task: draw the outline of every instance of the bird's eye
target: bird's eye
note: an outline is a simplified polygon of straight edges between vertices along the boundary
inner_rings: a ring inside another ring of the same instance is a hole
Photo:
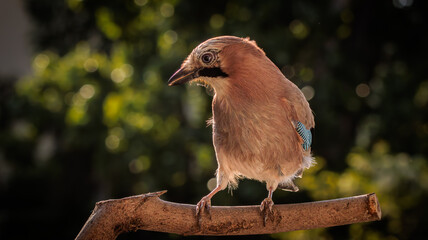
[[[213,53],[208,52],[208,53],[203,54],[201,58],[203,63],[207,64],[212,62],[214,58],[214,57]]]

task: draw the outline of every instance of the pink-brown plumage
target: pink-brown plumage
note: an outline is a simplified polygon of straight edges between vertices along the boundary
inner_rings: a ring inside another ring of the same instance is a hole
[[[193,80],[201,81],[211,86],[215,92],[212,104],[212,111],[213,143],[215,148],[218,165],[217,174],[217,187],[199,202],[197,212],[205,207],[209,207],[211,197],[217,192],[224,189],[228,186],[237,187],[237,180],[242,177],[253,179],[266,183],[270,195],[262,202],[262,210],[267,206],[271,209],[273,204],[271,197],[272,193],[279,185],[283,188],[290,190],[297,190],[293,182],[294,178],[300,177],[303,170],[310,167],[313,162],[310,148],[306,150],[302,147],[303,140],[296,130],[295,122],[302,122],[308,130],[314,127],[314,118],[308,103],[299,88],[285,77],[277,67],[268,59],[263,51],[254,42],[247,39],[229,36],[223,36],[207,40],[194,49],[187,59],[183,63],[181,69],[170,78],[169,84],[174,85]]]

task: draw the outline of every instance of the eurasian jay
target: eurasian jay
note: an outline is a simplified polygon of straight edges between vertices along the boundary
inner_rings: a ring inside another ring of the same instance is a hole
[[[212,118],[213,140],[218,166],[216,173],[217,187],[200,200],[196,207],[196,213],[198,217],[204,209],[209,213],[212,197],[218,192],[228,187],[237,188],[238,180],[243,177],[265,182],[269,196],[262,201],[260,208],[266,219],[268,210],[272,212],[272,194],[278,188],[293,192],[298,191],[298,187],[294,184],[293,180],[302,176],[303,171],[313,165],[314,161],[311,155],[311,145],[312,139],[311,130],[315,125],[313,115],[309,104],[300,90],[296,85],[287,79],[275,65],[255,43],[247,38],[242,38],[231,36],[221,36],[207,40],[196,47],[182,64],[180,69],[172,75],[168,82],[169,87],[193,81],[200,82],[213,88],[215,92],[212,103]]]

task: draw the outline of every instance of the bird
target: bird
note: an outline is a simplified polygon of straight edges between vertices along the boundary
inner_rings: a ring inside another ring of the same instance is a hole
[[[260,209],[266,222],[267,216],[272,213],[273,203],[272,197],[273,193],[277,188],[288,191],[295,192],[300,189],[295,185],[294,180],[302,177],[303,171],[316,164],[311,152],[312,136],[312,131],[315,126],[314,116],[309,104],[301,90],[292,82],[285,77],[280,70],[266,55],[253,39],[232,36],[218,36],[207,40],[198,45],[183,62],[180,68],[171,76],[167,82],[169,86],[179,85],[190,82],[200,83],[215,90],[212,102],[212,117],[209,121],[212,126],[212,138],[218,167],[216,171],[216,187],[196,204],[196,215],[200,216],[203,211],[210,212],[211,204],[211,198],[217,193],[227,187],[231,189],[237,188],[239,179],[246,178],[256,180],[266,184],[268,195],[260,204]]]

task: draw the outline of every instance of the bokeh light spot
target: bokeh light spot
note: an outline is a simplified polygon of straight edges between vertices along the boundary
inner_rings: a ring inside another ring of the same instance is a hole
[[[18,120],[13,123],[11,130],[13,137],[14,137],[21,140],[32,139],[36,134],[37,130],[32,123],[28,122],[24,120]]]
[[[144,115],[140,113],[128,113],[126,117],[126,122],[133,126],[140,129],[145,132],[151,130],[154,124],[152,117]]]
[[[380,107],[382,102],[382,97],[381,99],[380,95],[376,94],[371,94],[369,98],[367,100],[367,104],[372,108],[376,108]],[[370,92],[372,92],[371,90]],[[371,89],[372,91],[372,88]]]
[[[147,131],[151,129],[152,129],[153,125],[154,125],[153,120],[151,117],[147,116],[143,116],[141,120],[142,122],[141,126],[142,130]]]
[[[95,91],[94,87],[90,84],[86,84],[84,85],[80,88],[79,93],[84,99],[89,99],[93,97],[95,93]]]
[[[215,29],[219,29],[222,28],[225,22],[225,17],[219,14],[215,14],[211,16],[210,21],[210,26]]]
[[[136,174],[141,173],[143,169],[143,165],[141,161],[138,161],[138,159],[136,159],[132,160],[129,164],[129,168],[130,172]]]
[[[384,140],[378,140],[373,146],[373,152],[377,154],[382,154],[382,155],[386,154],[390,152],[390,145]]]
[[[139,6],[143,6],[147,4],[148,2],[148,0],[134,0],[134,3]]]
[[[394,7],[399,8],[409,7],[413,4],[413,0],[393,0],[393,3]]]
[[[119,140],[122,140],[123,139],[125,135],[124,130],[120,127],[115,127],[111,129],[110,129],[109,133],[111,134],[109,135],[114,135],[118,137]]]
[[[112,125],[116,123],[118,121],[120,113],[122,108],[123,102],[123,100],[121,96],[115,93],[110,93],[106,98],[103,108],[104,114],[104,120],[107,125]]]
[[[290,23],[289,28],[294,37],[298,39],[303,39],[307,37],[310,31],[309,27],[304,23],[301,21],[297,19],[295,20],[294,20]]]
[[[84,0],[68,0],[66,1],[68,6],[71,10],[72,10],[77,12],[81,10],[82,8],[82,1]]]
[[[217,186],[217,182],[216,178],[212,178],[208,180],[207,185],[208,190],[211,191]]]
[[[150,159],[146,156],[140,156],[137,158],[132,160],[129,164],[129,169],[131,173],[138,174],[150,168],[151,162],[150,164]]]
[[[34,157],[36,161],[39,165],[43,165],[53,156],[56,146],[56,141],[55,136],[51,133],[45,133],[38,137],[37,142],[34,153]]]
[[[166,44],[171,45],[175,43],[177,41],[178,37],[177,33],[176,32],[172,30],[170,30],[166,31],[163,35],[163,40],[164,40]]]
[[[134,71],[134,69],[132,65],[128,64],[124,64],[121,68],[125,75],[125,77],[131,77],[133,75]]]
[[[315,89],[314,91],[313,87],[309,86],[306,86],[301,89],[301,90],[305,97],[308,102],[310,100],[314,97],[315,93]]]
[[[356,87],[355,91],[358,96],[363,98],[367,97],[370,93],[370,87],[366,84],[362,83],[360,84]]]
[[[73,96],[71,100],[73,106],[76,107],[83,107],[85,105],[86,101],[87,100],[83,98],[80,94],[80,91],[79,93],[73,94]]]
[[[44,106],[48,109],[53,112],[59,112],[62,108],[62,104],[61,97],[57,90],[53,88],[48,88],[43,91],[43,94]]]
[[[111,73],[111,78],[115,83],[119,83],[123,82],[126,76],[126,73],[122,70],[124,69],[118,68],[114,69]]]
[[[80,106],[74,106],[70,108],[69,108],[66,115],[66,123],[69,125],[78,125],[84,123],[85,117],[85,113],[86,113],[85,109]]]
[[[289,79],[293,78],[296,74],[296,72],[294,66],[289,65],[287,65],[283,67],[282,66],[281,70],[285,76]]]
[[[166,18],[170,17],[174,15],[174,6],[168,3],[163,3],[160,8],[160,12],[162,16]]]
[[[115,150],[119,147],[120,141],[119,137],[115,135],[110,135],[106,138],[105,143],[106,147],[110,150]]]
[[[214,154],[211,146],[207,145],[200,145],[196,150],[196,155],[198,163],[202,168],[207,170],[212,168],[212,166],[214,162],[213,160]]]
[[[122,34],[122,31],[120,27],[114,22],[113,18],[113,13],[107,8],[101,8],[96,11],[96,21],[99,28],[104,34],[107,38],[114,40],[118,39]]]
[[[144,80],[147,85],[152,88],[157,86],[160,85],[161,81],[161,78],[158,72],[153,70],[148,70],[144,73],[143,78]]]
[[[47,55],[43,54],[39,54],[35,57],[34,62],[34,64],[36,68],[40,69],[44,69],[45,68],[49,65],[50,61],[50,59]]]
[[[428,102],[428,81],[425,81],[421,83],[414,97],[414,103],[419,107],[424,107]]]
[[[177,172],[173,174],[171,178],[171,185],[175,186],[177,186],[175,187],[180,186],[184,185],[184,184],[186,181],[186,176],[184,172]]]
[[[300,71],[299,74],[300,78],[305,82],[309,82],[313,79],[314,75],[314,73],[312,69],[307,67],[303,67]]]
[[[84,67],[87,72],[95,72],[97,70],[99,66],[98,61],[92,58],[88,58],[84,63]]]

